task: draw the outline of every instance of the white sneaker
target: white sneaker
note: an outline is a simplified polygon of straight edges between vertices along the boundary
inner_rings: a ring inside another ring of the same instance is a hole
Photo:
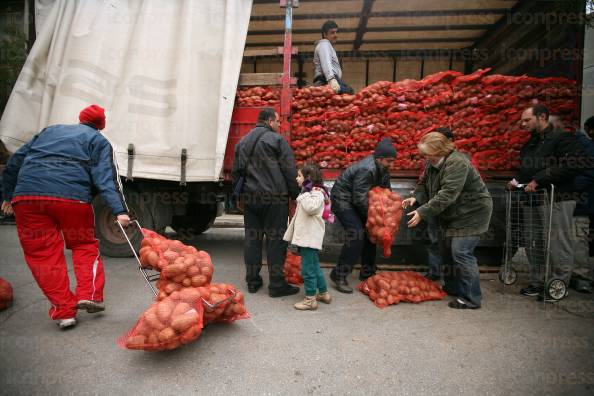
[[[76,318],[69,318],[67,319],[61,319],[57,320],[57,324],[60,328],[61,329],[66,329],[72,327],[74,327],[77,323]]]
[[[90,300],[80,300],[77,304],[77,309],[86,310],[88,314],[89,313],[95,313],[100,312],[105,310],[105,306],[104,306],[103,302],[101,302]]]

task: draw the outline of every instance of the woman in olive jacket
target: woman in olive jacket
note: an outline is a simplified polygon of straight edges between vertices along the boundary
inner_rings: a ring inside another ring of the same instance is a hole
[[[441,229],[442,238],[440,245],[442,257],[446,266],[445,290],[458,298],[448,304],[452,308],[463,309],[467,308],[476,309],[481,307],[481,293],[477,260],[473,252],[480,239],[480,235],[487,232],[492,212],[492,198],[478,172],[473,166],[467,156],[455,150],[455,145],[441,133],[431,132],[424,136],[418,145],[419,153],[429,162],[419,184],[414,192],[414,196],[403,201],[404,208],[417,204],[421,206],[407,215],[411,217],[408,223],[408,227],[415,227],[424,219],[437,216]]]

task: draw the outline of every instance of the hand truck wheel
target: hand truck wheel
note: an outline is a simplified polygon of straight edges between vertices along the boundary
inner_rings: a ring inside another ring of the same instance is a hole
[[[501,268],[499,271],[498,275],[500,282],[501,282],[505,285],[512,285],[516,283],[518,279],[517,272],[514,268]]]
[[[560,279],[554,278],[549,280],[545,286],[545,291],[548,297],[556,300],[560,300],[566,296],[567,292],[567,286],[565,282]]]

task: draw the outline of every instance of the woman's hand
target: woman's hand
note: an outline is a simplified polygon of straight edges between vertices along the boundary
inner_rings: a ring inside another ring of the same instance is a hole
[[[422,219],[420,215],[417,210],[416,210],[407,214],[408,216],[412,216],[412,217],[408,222],[407,224],[409,228],[413,228],[417,226],[421,221]]]
[[[7,216],[11,216],[14,214],[14,210],[10,202],[11,201],[3,201],[2,204],[1,209],[3,213]]]
[[[416,203],[416,198],[412,197],[410,198],[404,199],[402,202],[402,207],[403,209],[407,209],[410,206],[414,206]]]

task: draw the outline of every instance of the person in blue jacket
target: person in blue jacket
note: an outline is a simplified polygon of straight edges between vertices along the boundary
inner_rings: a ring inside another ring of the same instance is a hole
[[[99,252],[99,243],[94,234],[94,215],[91,202],[97,191],[123,226],[128,226],[130,220],[111,144],[99,131],[105,127],[104,109],[97,105],[91,105],[82,110],[79,115],[80,125],[52,125],[42,130],[12,155],[7,164],[3,174],[3,196],[2,211],[7,215],[15,214],[18,235],[26,261],[37,283],[51,304],[49,315],[62,329],[76,325],[77,308],[92,313],[105,310],[103,302],[104,272]],[[77,284],[74,294],[70,288],[66,262],[64,254],[64,245],[72,251],[73,266]]]

